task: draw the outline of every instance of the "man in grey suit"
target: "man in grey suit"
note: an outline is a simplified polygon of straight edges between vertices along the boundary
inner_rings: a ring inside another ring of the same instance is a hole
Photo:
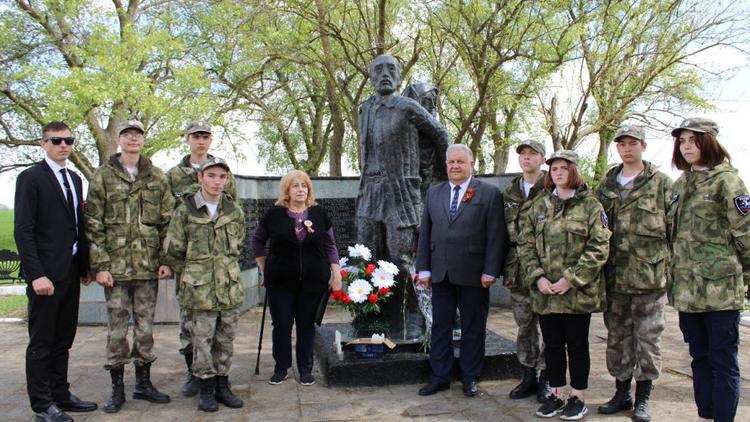
[[[464,394],[469,398],[478,394],[478,380],[484,355],[486,323],[489,307],[489,289],[503,269],[507,246],[507,241],[502,194],[497,187],[472,178],[473,154],[464,144],[454,144],[448,147],[446,154],[448,181],[434,186],[428,190],[420,227],[416,267],[421,282],[432,286],[433,322],[430,355],[432,373],[431,382],[419,390],[419,394],[427,396],[449,388],[453,364],[452,329],[454,324],[456,307],[460,310],[462,335],[459,361]]]

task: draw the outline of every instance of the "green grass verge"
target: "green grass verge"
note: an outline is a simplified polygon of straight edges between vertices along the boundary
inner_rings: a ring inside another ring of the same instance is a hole
[[[13,236],[14,226],[14,210],[0,210],[0,249],[7,249],[16,251],[16,244]]]
[[[14,317],[18,317],[22,318],[27,316],[27,297],[24,295],[11,295],[9,296],[0,296],[0,317],[5,318]]]

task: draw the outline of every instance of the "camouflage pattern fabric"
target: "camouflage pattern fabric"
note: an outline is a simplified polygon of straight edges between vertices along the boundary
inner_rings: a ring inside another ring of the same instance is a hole
[[[511,297],[511,307],[515,321],[518,327],[516,343],[518,361],[524,366],[533,368],[537,368],[541,370],[545,368],[545,360],[543,356],[543,351],[544,347],[538,321],[538,315],[533,312],[531,299],[529,295],[528,289],[524,288],[510,289]]]
[[[664,310],[667,301],[666,292],[660,291],[647,294],[627,294],[607,293],[607,309],[604,313],[604,321],[608,331],[606,357],[607,367],[610,374],[618,380],[625,381],[635,376],[636,381],[653,380],[658,379],[661,369],[662,358],[659,342],[665,325]]]
[[[133,361],[138,367],[154,361],[156,357],[153,351],[153,325],[158,289],[158,283],[155,279],[150,281],[116,282],[113,287],[105,287],[105,296],[107,305],[108,319],[107,355],[105,369],[118,368]],[[127,338],[131,305],[133,312],[134,329],[133,334],[133,345],[131,350]]]
[[[522,285],[520,270],[520,262],[518,258],[518,225],[519,217],[523,208],[528,208],[528,206],[535,197],[544,192],[544,176],[547,172],[542,172],[542,174],[530,191],[529,198],[524,198],[524,194],[521,188],[522,175],[515,177],[503,193],[504,205],[504,212],[505,216],[509,247],[504,270],[503,279],[504,286],[510,289],[517,288]]]
[[[605,180],[597,190],[597,195],[605,210],[612,233],[609,258],[604,268],[607,291],[628,294],[641,294],[666,290],[669,249],[667,238],[667,212],[671,195],[671,181],[665,174],[658,172],[650,162],[644,162],[645,170],[632,181],[632,188],[622,188],[616,179],[623,166],[617,166],[609,171]]]
[[[233,351],[233,343],[239,318],[239,308],[229,310],[217,311],[191,311],[191,337],[193,341],[193,374],[197,377],[202,379],[211,378],[215,376],[228,376],[231,366]]]
[[[548,191],[532,200],[528,211],[524,211],[519,221],[519,244],[521,265],[525,270],[524,283],[530,290],[534,312],[538,314],[565,313],[589,313],[601,311],[604,306],[605,288],[601,270],[609,255],[609,239],[611,234],[603,207],[585,185],[576,191],[573,197],[563,200]],[[563,295],[543,295],[535,284],[542,275],[554,283],[564,276],[573,287]]]
[[[245,296],[238,262],[245,235],[244,214],[236,204],[223,194],[215,219],[211,218],[205,206],[197,209],[194,195],[187,196],[175,211],[164,242],[165,264],[180,274],[179,300],[182,308],[191,310],[216,311],[232,309],[240,305],[244,300]]]
[[[197,169],[193,168],[189,160],[190,156],[186,155],[177,165],[168,170],[166,174],[170,190],[176,199],[175,207],[182,202],[181,199],[189,195],[193,195],[201,188],[197,177],[198,173]],[[237,200],[238,196],[235,179],[232,173],[230,173],[228,182],[225,186],[224,191],[231,200]],[[207,158],[214,158],[209,154]]]
[[[165,234],[174,206],[174,199],[168,187],[165,175],[161,170],[153,166],[147,158],[141,156],[138,165],[138,175],[133,179],[120,163],[119,158],[120,154],[114,154],[106,164],[96,170],[90,182],[85,210],[87,221],[87,234],[90,241],[90,253],[91,267],[94,272],[109,271],[115,282],[128,282],[140,280],[153,280],[157,278],[157,271],[160,264],[160,246]]]
[[[179,336],[181,347],[180,352],[183,353],[191,347],[192,343],[190,335],[191,329],[192,319],[189,310],[180,307],[179,320]]]
[[[707,171],[685,171],[674,184],[669,215],[671,226],[670,238],[672,249],[672,282],[668,289],[669,301],[677,310],[684,312],[698,312],[743,309],[746,286],[750,279],[750,197],[744,183],[737,175],[737,171],[728,164],[720,164]]]

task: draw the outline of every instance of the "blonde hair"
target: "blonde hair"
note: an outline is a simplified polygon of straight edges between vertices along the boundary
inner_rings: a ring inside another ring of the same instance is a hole
[[[308,194],[305,202],[306,208],[317,204],[315,201],[312,182],[308,174],[300,170],[292,170],[281,178],[279,186],[279,193],[277,201],[276,200],[275,205],[289,208],[289,203],[290,199],[289,194],[289,190],[291,186],[295,181],[299,180],[305,183],[308,188]]]

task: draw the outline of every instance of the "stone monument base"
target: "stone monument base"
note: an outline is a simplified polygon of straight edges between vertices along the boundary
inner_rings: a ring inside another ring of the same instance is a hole
[[[411,344],[402,344],[391,350],[386,349],[385,355],[381,358],[373,359],[359,359],[350,346],[344,348],[344,359],[339,359],[334,345],[335,331],[347,332],[350,327],[348,323],[337,323],[333,324],[324,324],[316,330],[315,355],[323,377],[328,386],[381,386],[395,384],[418,384],[430,382],[430,367],[428,354],[419,351],[419,345]],[[480,380],[520,378],[521,370],[516,354],[515,343],[488,330],[486,336],[485,355]],[[459,353],[459,342],[454,342],[454,381],[459,379],[458,357]]]

